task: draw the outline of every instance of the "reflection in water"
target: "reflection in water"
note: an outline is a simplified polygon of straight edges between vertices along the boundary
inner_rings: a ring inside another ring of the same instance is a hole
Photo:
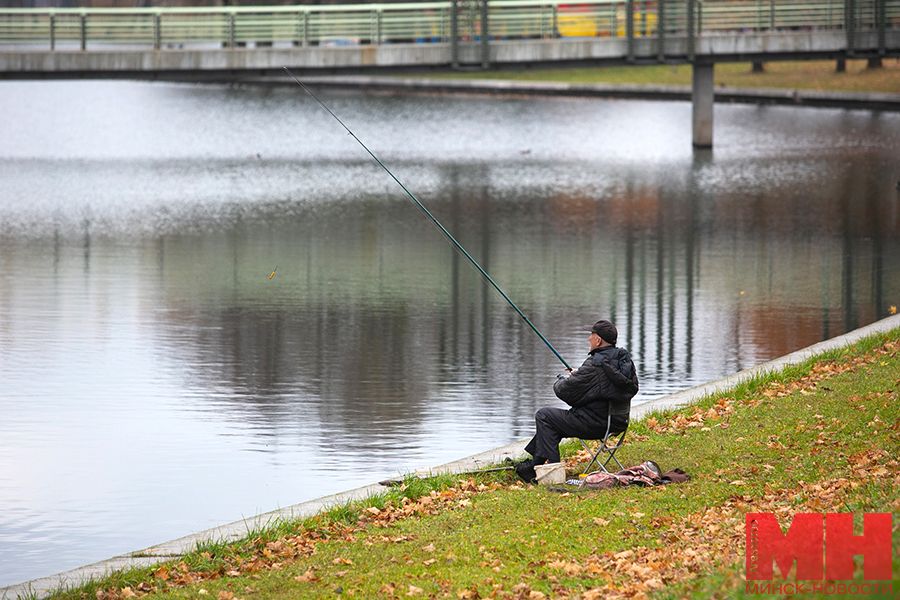
[[[246,516],[457,458],[531,435],[535,409],[552,402],[551,384],[562,365],[381,172],[294,94],[200,87],[95,83],[123,101],[113,105],[84,84],[4,85],[0,90],[28,97],[7,105],[14,126],[0,148],[0,409],[0,586],[63,570]],[[740,107],[717,107],[716,154],[689,149],[689,105],[661,103],[334,96],[328,100],[487,271],[569,362],[578,364],[588,347],[580,325],[611,317],[640,369],[641,402],[731,373],[882,318],[900,298],[898,198],[900,118],[869,113]],[[51,127],[27,111],[52,91],[68,90],[88,118],[70,124],[47,112]],[[98,130],[96,143],[79,146],[80,127]]]

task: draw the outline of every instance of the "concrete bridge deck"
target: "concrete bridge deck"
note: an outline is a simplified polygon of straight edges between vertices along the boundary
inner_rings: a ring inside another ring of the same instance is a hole
[[[486,65],[482,66],[482,50],[479,43],[461,43],[457,45],[457,67],[453,66],[453,45],[449,43],[291,47],[162,50],[101,48],[89,51],[11,50],[0,52],[0,79],[123,78],[140,79],[235,80],[281,74],[286,65],[298,76],[352,74],[382,74],[448,72],[469,66],[484,70],[584,67],[621,64],[700,63],[801,60],[810,59],[871,58],[900,56],[900,32],[900,28],[884,31],[884,52],[879,51],[876,31],[857,34],[857,50],[848,54],[844,32],[837,31],[800,31],[748,33],[709,33],[691,41],[685,36],[671,36],[665,40],[661,59],[658,39],[636,38],[629,54],[628,39],[604,37],[578,39],[512,40],[490,41]]]

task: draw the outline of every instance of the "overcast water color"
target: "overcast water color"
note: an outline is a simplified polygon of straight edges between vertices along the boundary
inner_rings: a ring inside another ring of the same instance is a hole
[[[0,81],[0,587],[56,573],[246,517],[484,451],[531,435],[535,409],[555,404],[550,387],[562,365],[496,292],[490,290],[398,187],[328,115],[298,88],[264,89],[158,83]],[[715,107],[715,149],[696,153],[690,145],[690,104],[593,100],[338,94],[321,92],[321,98],[461,242],[570,363],[580,364],[589,345],[581,325],[610,317],[639,367],[642,402],[741,370],[882,318],[900,303],[900,114],[730,105]]]

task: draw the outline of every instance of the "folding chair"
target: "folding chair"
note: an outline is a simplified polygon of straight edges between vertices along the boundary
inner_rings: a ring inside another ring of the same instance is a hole
[[[591,460],[582,474],[587,474],[595,463],[599,468],[608,473],[606,466],[612,459],[618,466],[620,471],[625,469],[615,455],[616,451],[623,446],[625,437],[627,430],[627,424],[624,430],[620,431],[612,431],[611,424],[611,415],[609,415],[606,433],[602,439],[600,445],[596,451],[592,451],[590,447],[584,439],[580,439],[583,446],[591,457]],[[604,453],[609,454],[601,464],[601,455]]]

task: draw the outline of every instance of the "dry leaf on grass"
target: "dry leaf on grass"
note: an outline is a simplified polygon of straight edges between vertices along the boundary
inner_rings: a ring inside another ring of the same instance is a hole
[[[300,582],[316,582],[321,580],[315,576],[312,570],[308,570],[302,575],[294,577],[294,580]]]

